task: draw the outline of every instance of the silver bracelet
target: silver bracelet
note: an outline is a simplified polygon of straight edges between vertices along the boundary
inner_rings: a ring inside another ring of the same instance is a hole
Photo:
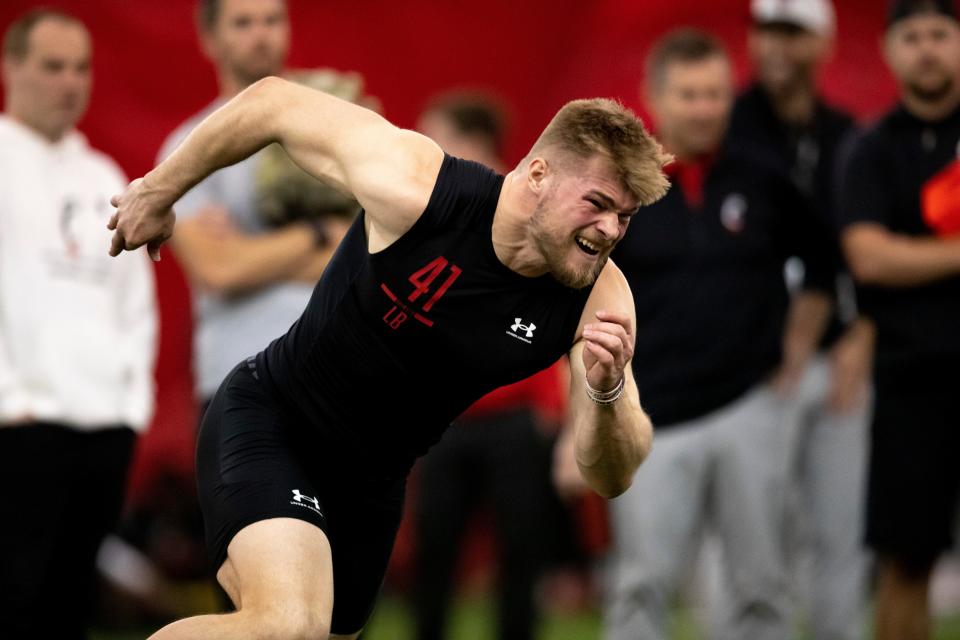
[[[621,396],[624,388],[625,376],[622,376],[618,383],[613,389],[606,391],[599,391],[594,389],[585,381],[587,394],[595,404],[603,406],[612,404],[618,400]]]

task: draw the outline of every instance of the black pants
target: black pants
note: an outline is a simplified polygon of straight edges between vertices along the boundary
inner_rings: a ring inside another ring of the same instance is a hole
[[[81,431],[54,424],[33,425],[0,428],[0,507],[4,516],[0,528],[0,635],[6,640],[49,638],[72,640],[86,637],[85,630],[96,600],[95,559],[101,541],[115,524],[121,508],[135,435],[129,428],[116,426],[92,431]]]
[[[960,496],[960,466],[956,457],[960,447],[960,421],[956,409],[955,371],[937,379],[918,372],[908,384],[891,385],[879,377],[876,389],[876,401],[872,429],[867,508],[867,544],[881,555],[891,557],[920,572],[928,571],[940,554],[953,546],[958,500]]]
[[[415,601],[418,640],[436,640],[443,637],[451,600],[453,576],[465,524],[482,499],[488,499],[494,513],[499,556],[498,637],[502,640],[530,640],[536,616],[533,598],[534,587],[542,565],[552,545],[550,520],[556,514],[550,507],[553,496],[549,478],[551,442],[536,429],[530,412],[522,411],[455,424],[421,462],[419,492],[416,514],[416,543],[417,555]]]

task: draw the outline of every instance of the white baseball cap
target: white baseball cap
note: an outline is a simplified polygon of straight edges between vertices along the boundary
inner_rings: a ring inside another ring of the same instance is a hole
[[[754,22],[758,24],[771,23],[785,23],[795,25],[814,33],[821,35],[832,35],[835,29],[835,12],[831,0],[751,0],[751,12]]]

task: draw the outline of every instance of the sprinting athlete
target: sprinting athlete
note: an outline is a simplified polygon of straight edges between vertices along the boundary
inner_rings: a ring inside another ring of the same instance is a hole
[[[218,390],[204,418],[198,442],[198,483],[208,542],[219,580],[237,608],[230,614],[193,617],[161,629],[153,638],[292,638],[357,637],[369,617],[388,562],[401,513],[404,482],[411,465],[471,403],[494,388],[525,378],[569,352],[572,375],[570,407],[579,468],[587,483],[603,497],[622,494],[651,447],[652,427],[640,404],[630,367],[636,318],[629,286],[608,256],[640,206],[657,201],[668,187],[661,168],[670,159],[632,113],[608,99],[574,101],[561,108],[519,166],[503,178],[481,165],[447,156],[425,136],[397,128],[373,112],[274,77],[258,82],[207,118],[169,158],[114,199],[112,255],[146,244],[154,258],[174,228],[173,202],[205,176],[276,141],[307,172],[354,195],[364,208],[323,275],[303,316],[267,349],[235,368]]]

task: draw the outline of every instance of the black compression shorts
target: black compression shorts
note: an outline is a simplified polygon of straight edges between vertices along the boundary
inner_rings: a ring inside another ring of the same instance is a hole
[[[320,441],[279,406],[260,385],[252,359],[235,368],[216,392],[202,420],[197,447],[197,479],[207,543],[215,569],[225,561],[229,543],[242,528],[257,521],[281,517],[294,518],[314,524],[326,533],[332,550],[334,585],[334,605],[330,632],[337,634],[352,634],[362,629],[371,613],[387,567],[402,512],[405,479],[368,473],[358,463],[345,464],[335,447]]]

